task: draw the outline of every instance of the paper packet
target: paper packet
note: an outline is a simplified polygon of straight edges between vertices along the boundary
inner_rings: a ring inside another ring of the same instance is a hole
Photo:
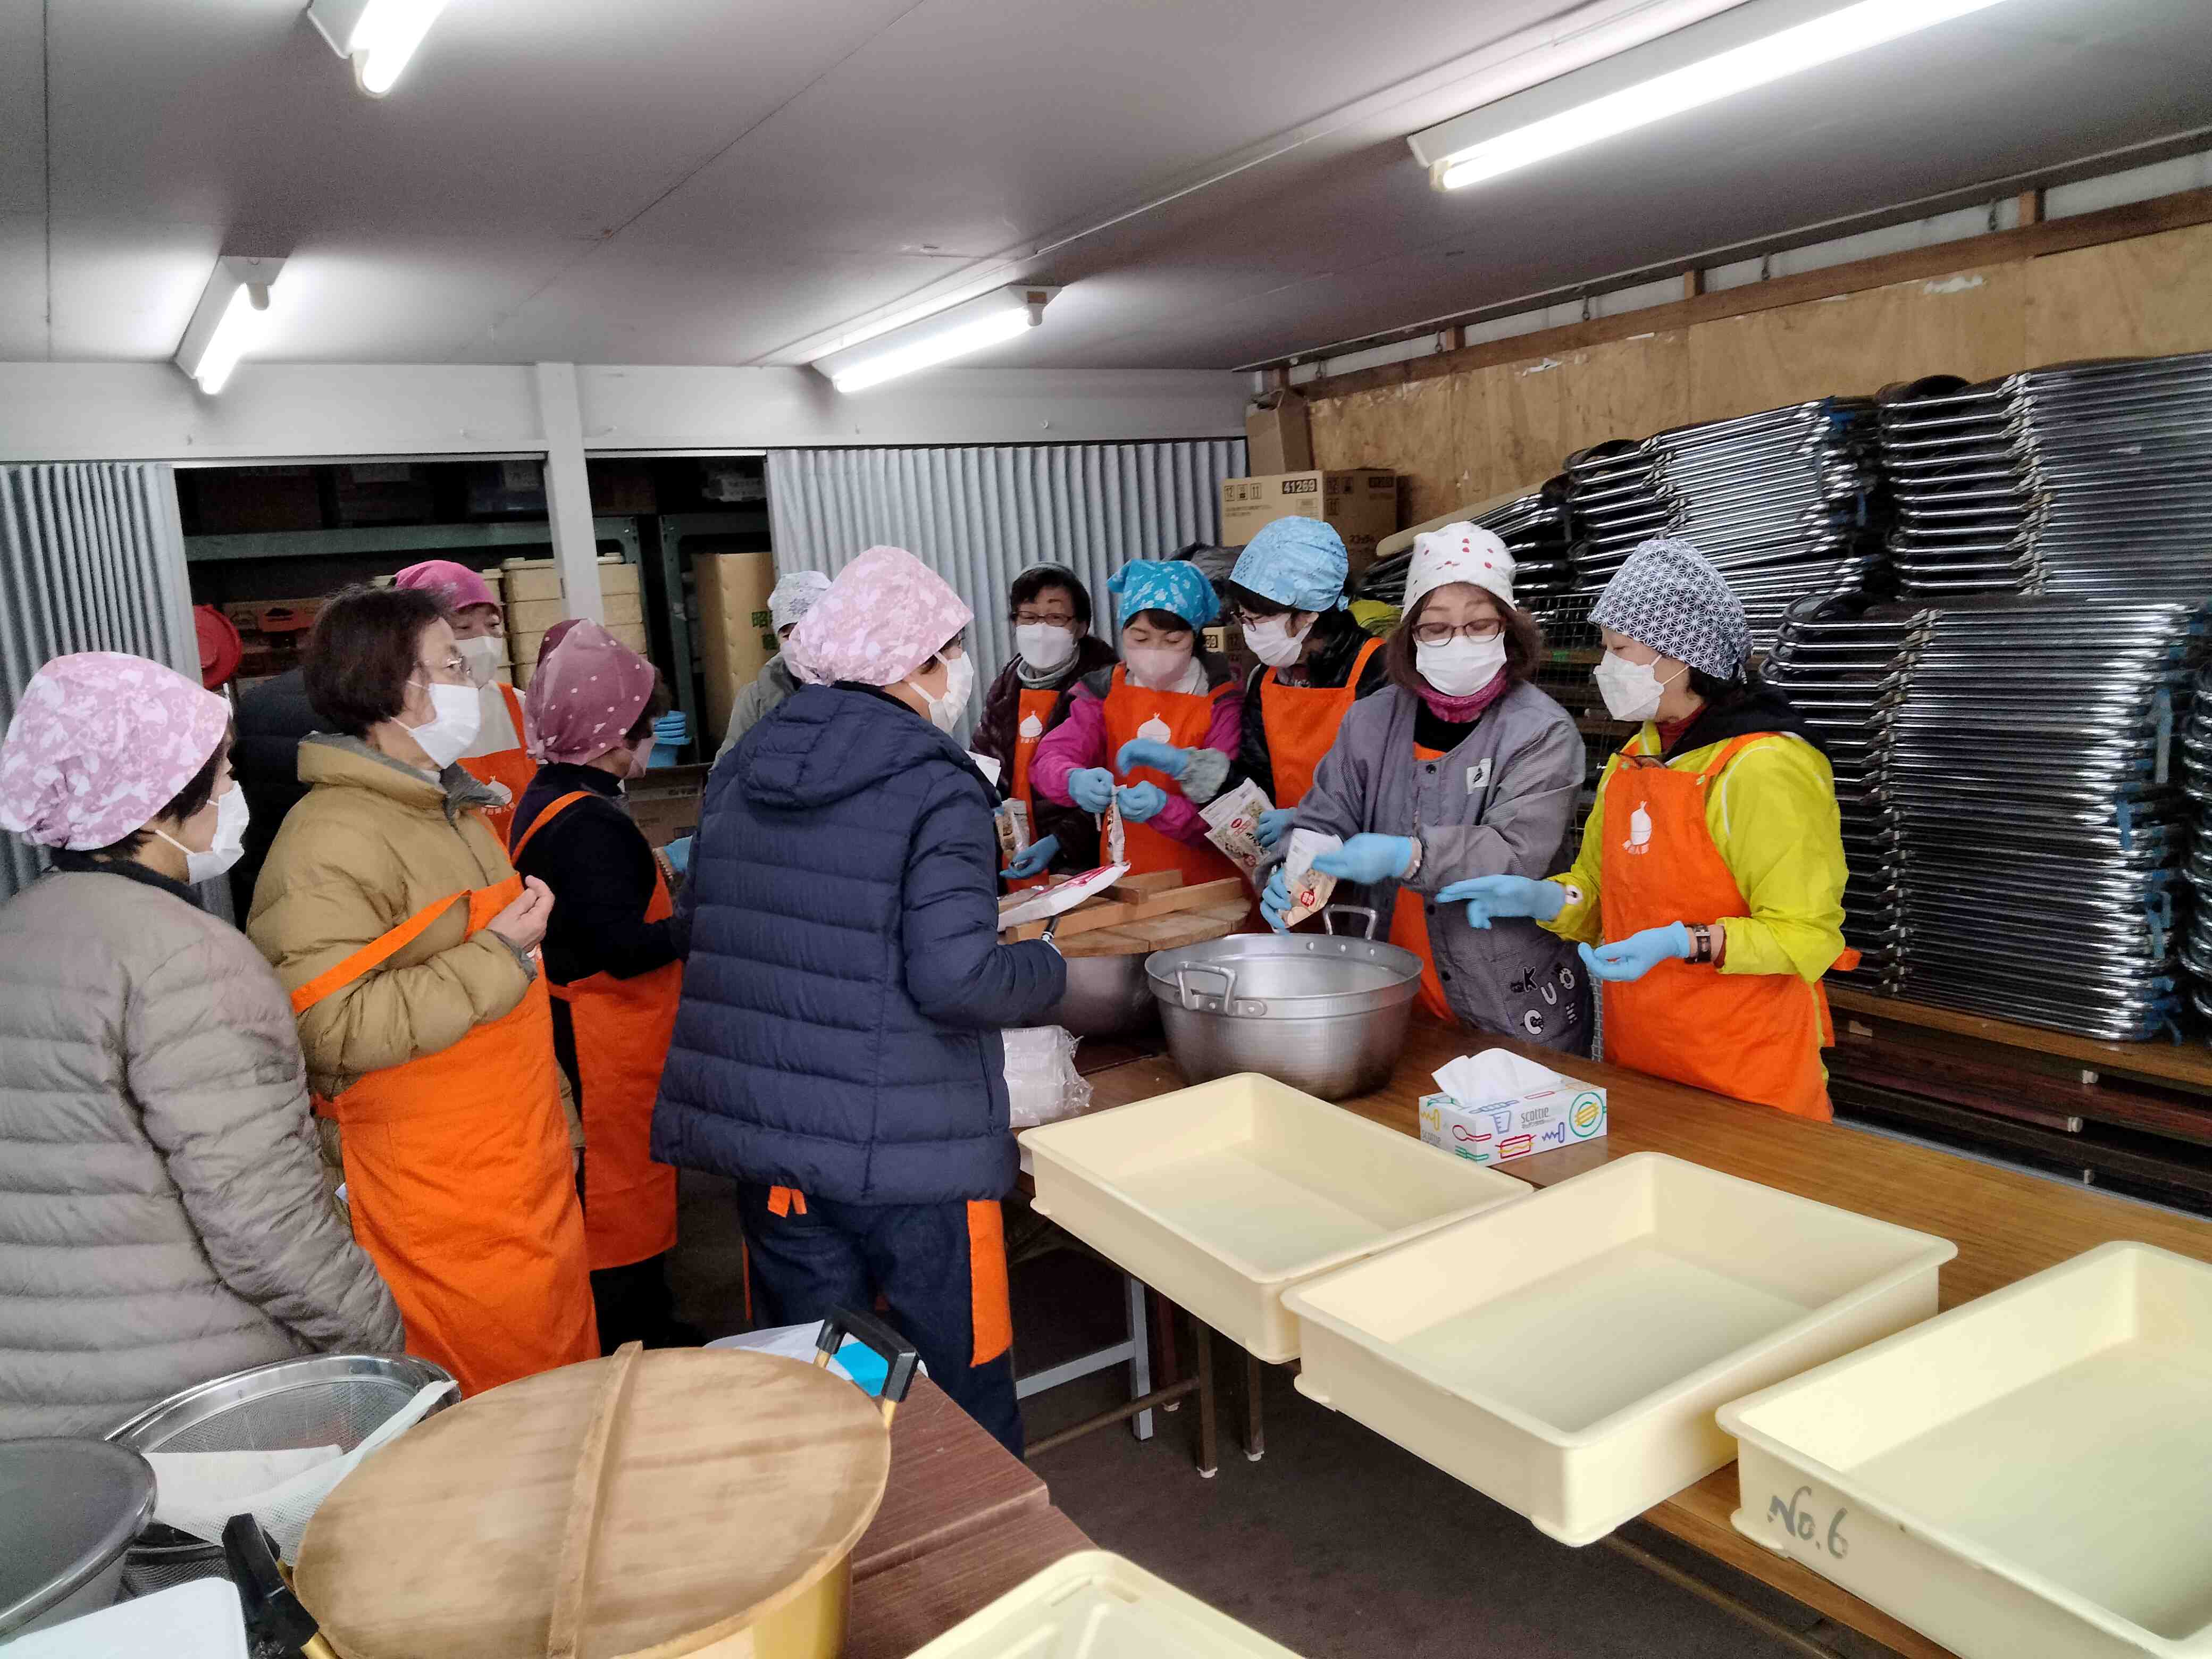
[[[1000,852],[1002,868],[1010,864],[1030,846],[1033,839],[1029,821],[1027,805],[1017,797],[1000,802],[994,811],[994,817]]]
[[[1100,817],[1102,861],[1108,866],[1126,862],[1126,828],[1117,798],[1110,801],[1105,811]]]
[[[1200,816],[1208,826],[1208,841],[1232,861],[1256,886],[1261,880],[1260,872],[1270,854],[1256,838],[1261,816],[1273,807],[1267,793],[1249,778],[1200,808]]]
[[[1320,854],[1340,848],[1344,843],[1340,836],[1294,828],[1288,839],[1284,866],[1285,884],[1293,901],[1285,917],[1286,926],[1292,926],[1320,912],[1327,904],[1337,882],[1335,877],[1310,869],[1313,859]]]

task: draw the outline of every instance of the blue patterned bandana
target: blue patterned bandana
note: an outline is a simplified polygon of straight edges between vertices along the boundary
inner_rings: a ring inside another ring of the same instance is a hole
[[[1188,561],[1138,560],[1125,565],[1109,580],[1108,587],[1116,597],[1116,617],[1123,623],[1140,611],[1158,609],[1175,613],[1199,629],[1209,625],[1219,614],[1218,600],[1211,581]]]
[[[1720,680],[1735,679],[1743,670],[1751,653],[1752,638],[1741,605],[1721,574],[1694,545],[1676,537],[1650,538],[1636,547],[1604,588],[1591,614],[1591,625],[1613,630]]]

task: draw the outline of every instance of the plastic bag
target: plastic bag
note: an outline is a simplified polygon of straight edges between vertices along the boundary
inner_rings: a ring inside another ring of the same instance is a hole
[[[1092,1088],[1077,1072],[1073,1062],[1078,1040],[1064,1029],[1054,1026],[1010,1030],[1003,1033],[1010,1126],[1016,1131],[1079,1115],[1088,1109]]]

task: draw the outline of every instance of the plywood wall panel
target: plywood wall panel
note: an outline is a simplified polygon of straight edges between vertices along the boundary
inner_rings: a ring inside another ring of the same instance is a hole
[[[1834,394],[1870,395],[1887,383],[1944,372],[1978,380],[2011,372],[2022,365],[2027,286],[2026,266],[2015,264],[1989,266],[1698,325],[1689,330],[1690,422],[1720,420]]]
[[[2197,227],[2044,257],[2027,265],[2025,359],[2017,368],[2105,356],[2164,355],[2212,349],[2212,227]]]
[[[1681,422],[1685,334],[1673,330],[1545,358],[1528,363],[1496,366],[1455,377],[1462,388],[1457,419],[1463,483],[1468,501],[1540,482],[1559,471],[1567,453],[1611,437],[1633,437]]]
[[[1462,501],[1455,393],[1455,376],[1378,388],[1345,398],[1316,401],[1310,412],[1316,465],[1322,469],[1389,468],[1401,474],[1400,523],[1417,523],[1449,510]]]

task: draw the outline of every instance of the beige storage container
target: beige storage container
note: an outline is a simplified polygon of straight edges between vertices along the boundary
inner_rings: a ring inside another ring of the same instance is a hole
[[[520,603],[562,599],[563,592],[556,560],[510,559],[503,562],[500,568],[506,605],[511,607]],[[617,557],[602,556],[598,561],[602,596],[641,593],[641,568]]]
[[[508,634],[541,634],[570,614],[564,598],[515,601],[507,606],[505,621]],[[604,621],[609,627],[643,623],[642,598],[638,592],[602,592]]]
[[[1952,1243],[1655,1153],[1639,1152],[1302,1287],[1285,1298],[1302,1325],[1299,1388],[1523,1515],[1552,1538],[1582,1546],[1730,1462],[1735,1448],[1712,1415],[1721,1403],[1888,1334],[1935,1312],[1939,1267],[1957,1253]]]
[[[768,600],[778,576],[771,553],[750,552],[696,556],[692,563],[699,609],[699,657],[705,684],[707,736],[717,744],[726,727],[737,697],[780,649]]]
[[[1278,1364],[1299,1357],[1297,1324],[1282,1304],[1288,1287],[1465,1218],[1526,1197],[1524,1183],[1401,1135],[1265,1076],[1246,1073],[1112,1110],[1025,1131],[1019,1140],[1033,1158],[1037,1211],[1264,1361]]]
[[[2113,1659],[2145,1655],[2196,1659],[2212,1654],[2212,1267],[2136,1243],[2100,1247],[1831,1364],[1721,1408],[1720,1420],[1741,1443],[1739,1531],[1808,1566],[1969,1659]]]
[[[1298,1659],[1297,1656],[1116,1554],[1092,1550],[1065,1557],[914,1653],[910,1659]]]

